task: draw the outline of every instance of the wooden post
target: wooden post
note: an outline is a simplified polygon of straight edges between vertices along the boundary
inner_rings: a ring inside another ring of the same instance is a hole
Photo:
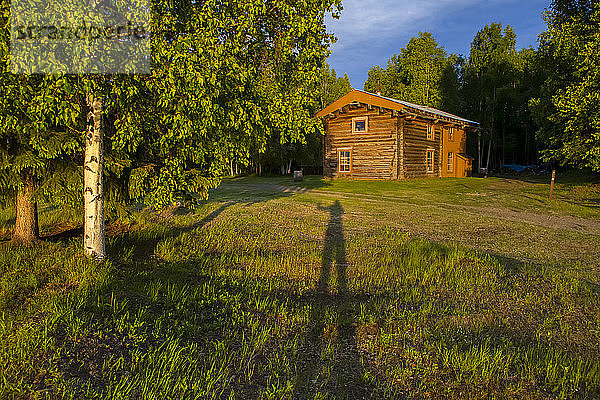
[[[549,200],[551,203],[552,199],[554,186],[555,182],[556,174],[556,170],[553,170],[552,173],[551,183],[550,188],[550,193]]]

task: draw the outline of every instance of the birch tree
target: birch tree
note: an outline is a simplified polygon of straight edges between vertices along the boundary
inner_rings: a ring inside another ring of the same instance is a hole
[[[401,49],[399,54],[395,54],[391,57],[385,70],[378,66],[371,68],[368,79],[365,83],[365,90],[373,92],[380,90],[384,96],[395,98],[420,104],[440,108],[443,103],[441,85],[444,74],[450,66],[451,60],[443,47],[439,45],[431,33],[427,32],[420,32],[418,36],[411,38],[406,47]]]
[[[66,79],[44,77],[47,87],[32,100],[23,94],[22,106],[35,121],[14,118],[9,102],[20,93],[16,75],[11,77],[11,90],[2,112],[4,137],[15,138],[21,127],[35,126],[37,130],[26,130],[28,136],[19,136],[19,146],[4,147],[2,170],[13,175],[16,158],[21,157],[13,149],[27,149],[23,142],[32,146],[35,165],[45,165],[57,170],[62,156],[81,162],[84,177],[80,191],[85,199],[85,224],[84,243],[85,253],[98,258],[105,256],[103,232],[104,210],[108,202],[107,183],[118,181],[126,186],[121,202],[140,201],[158,208],[178,201],[194,203],[207,196],[210,188],[216,186],[228,167],[233,151],[241,165],[248,164],[254,152],[264,152],[268,140],[276,131],[282,142],[305,141],[307,129],[316,134],[321,129],[312,116],[317,99],[323,61],[327,57],[332,36],[325,31],[324,14],[337,12],[339,1],[329,0],[316,2],[255,0],[244,2],[210,0],[175,4],[160,0],[152,3],[153,55],[154,69],[150,75],[73,76]],[[46,152],[48,142],[58,143],[56,151]],[[32,139],[35,135],[46,137],[42,143]],[[264,91],[266,81],[273,91]],[[43,180],[42,168],[37,176]]]
[[[504,29],[501,23],[492,23],[476,33],[472,43],[470,53],[464,69],[462,95],[465,100],[465,115],[481,123],[482,137],[487,143],[487,157],[484,165],[482,153],[478,155],[479,167],[489,168],[493,165],[504,164],[503,157],[496,157],[498,162],[492,164],[492,159],[496,154],[496,149],[500,149],[502,155],[504,150],[504,130],[505,122],[503,118],[506,114],[506,96],[501,96],[507,89],[516,85],[515,69],[517,56],[516,45],[516,35],[511,27],[507,25]]]
[[[88,125],[85,141],[84,178],[84,250],[87,255],[98,259],[104,259],[105,255],[104,202],[103,177],[104,158],[103,147],[103,127],[102,114],[103,108],[102,99],[88,94],[87,103],[90,109],[87,117]]]
[[[327,64],[324,64],[322,68],[322,81],[320,91],[321,108],[324,108],[337,100],[352,90],[352,87],[348,75],[344,73],[344,76],[337,76],[336,71]]]

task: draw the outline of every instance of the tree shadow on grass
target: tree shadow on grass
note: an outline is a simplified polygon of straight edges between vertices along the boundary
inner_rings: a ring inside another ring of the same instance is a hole
[[[232,207],[238,205],[249,207],[253,205],[296,195],[293,193],[285,192],[275,189],[264,188],[253,190],[248,193],[228,190],[221,186],[213,190],[209,195],[216,195],[222,204],[200,220],[187,225],[179,226],[169,226],[169,216],[163,219],[168,228],[154,235],[144,231],[125,232],[115,237],[107,243],[107,252],[109,257],[114,255],[121,256],[122,249],[133,249],[131,256],[134,260],[141,261],[153,258],[157,244],[166,239],[177,237],[185,233],[204,227],[219,217],[223,212]],[[170,212],[172,216],[189,217],[194,216],[194,211],[180,206]]]
[[[83,236],[83,226],[73,228],[43,236],[42,235],[41,240],[51,242],[59,242],[66,241]]]
[[[269,196],[254,196],[240,200],[225,199],[201,219],[194,218],[189,210],[182,213],[172,210],[170,214],[191,218],[187,219],[172,220],[170,216],[152,212],[147,230],[143,226],[137,231],[123,231],[107,240],[107,251],[111,266],[106,279],[99,282],[80,297],[80,304],[73,314],[76,318],[85,318],[88,331],[99,330],[94,334],[73,334],[68,318],[58,324],[52,335],[60,348],[68,349],[68,353],[52,361],[65,379],[73,381],[75,397],[83,397],[87,387],[98,393],[109,393],[112,384],[120,380],[127,380],[133,352],[151,353],[160,351],[165,343],[179,342],[182,348],[189,349],[196,346],[207,352],[213,343],[225,340],[224,333],[230,328],[228,324],[233,318],[234,310],[222,300],[198,301],[198,291],[205,287],[210,287],[210,291],[220,291],[229,296],[245,295],[245,289],[240,282],[212,275],[209,270],[213,262],[209,257],[203,257],[200,263],[192,259],[180,262],[168,262],[154,257],[158,243],[204,227],[217,219],[228,209],[236,205],[248,206],[275,198],[294,196],[290,193],[277,193]],[[145,340],[134,344],[130,336],[115,325],[115,315],[151,327],[154,320],[169,318],[169,323],[161,325],[160,329],[146,328],[136,333]],[[107,361],[121,358],[126,366],[123,371],[105,371],[102,367]],[[210,368],[202,364],[202,360],[194,360],[201,368],[182,380],[198,380],[203,368]],[[39,379],[33,388],[43,391],[51,390],[52,386]],[[163,221],[166,229],[151,230]],[[188,308],[175,308],[178,301],[185,303]],[[175,301],[171,296],[182,296]],[[171,389],[177,389],[174,383]],[[57,236],[56,240],[65,239]]]

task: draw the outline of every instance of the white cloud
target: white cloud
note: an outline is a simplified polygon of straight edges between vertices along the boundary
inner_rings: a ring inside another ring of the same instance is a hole
[[[362,86],[361,82],[366,78],[366,72],[370,66],[378,64],[383,66],[393,53],[404,47],[409,39],[420,31],[441,32],[454,32],[462,37],[467,30],[470,37],[480,28],[473,25],[474,21],[467,21],[461,17],[476,8],[479,12],[496,14],[498,9],[519,9],[518,5],[531,0],[343,0],[343,10],[339,21],[329,17],[326,22],[329,30],[337,36],[338,40],[332,47],[333,54],[329,61],[340,73],[349,72],[354,84]],[[479,15],[478,22],[489,21],[492,15]],[[535,0],[535,2],[542,2],[545,0]],[[446,49],[450,51],[456,51],[456,49]]]
[[[342,3],[344,8],[340,20],[329,18],[327,22],[329,29],[334,32],[339,39],[338,46],[345,46],[355,41],[364,42],[384,37],[396,36],[413,31],[424,22],[431,22],[446,13],[450,7],[454,11],[482,1],[483,0],[347,0]]]

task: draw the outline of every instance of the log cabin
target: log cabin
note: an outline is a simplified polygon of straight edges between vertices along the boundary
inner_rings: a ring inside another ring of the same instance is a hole
[[[315,115],[323,121],[325,132],[323,147],[323,173],[326,178],[379,179],[390,180],[412,178],[445,177],[465,177],[471,175],[473,158],[466,154],[466,134],[479,130],[479,123],[462,118],[440,110],[357,90],[353,90]]]

